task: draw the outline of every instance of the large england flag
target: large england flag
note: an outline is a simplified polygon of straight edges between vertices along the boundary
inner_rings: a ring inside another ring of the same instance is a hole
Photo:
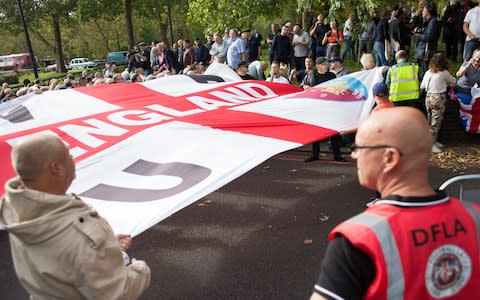
[[[68,191],[77,194],[107,219],[116,232],[137,235],[170,215],[228,183],[274,155],[334,135],[340,131],[354,127],[369,114],[374,102],[370,94],[370,88],[374,83],[382,80],[381,69],[358,72],[325,83],[305,91],[293,85],[260,81],[239,81],[237,76],[221,66],[215,66],[208,71],[215,74],[191,76],[178,75],[141,83],[127,83],[44,92],[43,94],[31,94],[0,105],[0,172],[1,194],[5,181],[15,175],[10,160],[11,147],[21,138],[34,133],[45,132],[59,136],[68,146],[77,164],[77,177]]]

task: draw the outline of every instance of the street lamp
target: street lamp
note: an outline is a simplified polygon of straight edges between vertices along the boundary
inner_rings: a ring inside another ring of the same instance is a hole
[[[29,35],[24,16],[22,7],[21,0],[17,0],[19,8],[20,14],[21,19],[24,31],[26,41],[27,49],[31,57],[32,64],[34,73],[35,79],[39,79],[38,73],[36,60],[33,51]]]

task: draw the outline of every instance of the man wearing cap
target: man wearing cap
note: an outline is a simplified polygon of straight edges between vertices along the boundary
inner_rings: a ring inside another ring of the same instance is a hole
[[[326,81],[336,78],[335,74],[329,71],[329,61],[324,57],[318,57],[316,60],[316,64],[317,70],[312,69],[304,78],[300,86],[306,89]]]
[[[335,74],[329,71],[329,63],[327,59],[323,57],[318,57],[316,60],[317,71],[313,70],[309,72],[302,82],[301,87],[307,89],[319,84],[327,81],[336,78]],[[339,161],[345,162],[346,160],[342,157],[340,149],[342,141],[341,135],[335,135],[330,138],[331,143],[332,151],[334,155],[334,160]],[[306,162],[311,162],[319,159],[320,149],[320,141],[312,143],[312,155],[304,160]]]
[[[372,94],[374,98],[376,105],[373,110],[374,112],[384,108],[389,108],[394,107],[393,103],[389,100],[389,95],[388,86],[382,81],[377,83],[372,87]]]
[[[348,72],[342,65],[341,58],[338,56],[334,56],[330,58],[330,71],[335,74],[337,78],[345,75],[349,73]]]
[[[389,87],[390,101],[394,103],[395,106],[409,106],[419,108],[421,107],[419,100],[420,92],[420,84],[418,75],[419,69],[417,64],[408,62],[408,56],[406,50],[400,50],[395,55],[395,57],[397,64],[391,67],[388,71],[386,78],[386,82]]]
[[[241,61],[237,66],[236,71],[238,75],[243,79],[241,80],[254,80],[255,78],[248,74],[248,65],[246,61]]]
[[[356,137],[356,143],[351,155],[357,162],[358,182],[366,188],[379,191],[381,196],[368,204],[368,208],[362,213],[353,217],[334,228],[329,235],[330,241],[321,265],[319,279],[315,285],[311,300],[340,299],[477,299],[480,282],[480,253],[478,241],[480,222],[480,206],[467,202],[462,202],[432,188],[429,183],[428,168],[432,143],[432,137],[425,117],[419,110],[409,107],[396,107],[377,111],[360,124]]]

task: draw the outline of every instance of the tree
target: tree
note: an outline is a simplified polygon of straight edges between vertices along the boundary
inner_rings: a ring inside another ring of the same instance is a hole
[[[27,12],[34,17],[33,21],[44,18],[50,21],[52,25],[55,43],[55,57],[57,68],[60,72],[66,72],[62,45],[61,28],[61,23],[67,23],[71,21],[71,15],[74,14],[76,7],[76,0],[33,0],[32,11]],[[23,2],[30,2],[31,0],[27,0]]]
[[[200,25],[204,30],[204,32],[214,32],[218,31],[222,32],[226,28],[236,28],[241,29],[249,27],[252,27],[257,17],[261,15],[270,15],[275,13],[276,9],[279,5],[279,1],[269,0],[232,1],[202,0],[189,0],[188,16],[190,21]]]
[[[70,14],[74,13],[76,5],[76,0],[22,0],[22,4],[26,21],[30,30],[34,34],[41,37],[42,41],[51,46],[53,45],[45,37],[35,30],[36,26],[41,26],[45,20],[48,20],[53,30],[54,40],[55,41],[53,46],[58,70],[65,72],[66,70],[64,62],[60,26],[62,22],[70,22]],[[17,30],[19,24],[18,21],[19,15],[16,9],[16,1],[0,0],[1,14],[2,23],[9,27],[13,31]]]

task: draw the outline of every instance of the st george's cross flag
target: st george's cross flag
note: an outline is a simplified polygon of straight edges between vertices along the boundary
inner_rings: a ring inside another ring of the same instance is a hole
[[[336,134],[340,131],[354,127],[368,115],[373,106],[370,88],[374,83],[382,80],[380,69],[359,72],[335,79],[305,91],[293,85],[260,81],[239,81],[235,74],[220,66],[214,66],[209,70],[216,75],[177,75],[140,83],[123,83],[44,92],[40,94],[31,94],[0,105],[0,163],[2,170],[0,174],[1,195],[4,191],[4,183],[15,174],[11,166],[10,153],[13,145],[25,136],[41,132],[57,135],[66,143],[76,163],[77,177],[69,189],[95,208],[111,225],[116,232],[137,235],[179,210],[230,182],[274,155]]]

